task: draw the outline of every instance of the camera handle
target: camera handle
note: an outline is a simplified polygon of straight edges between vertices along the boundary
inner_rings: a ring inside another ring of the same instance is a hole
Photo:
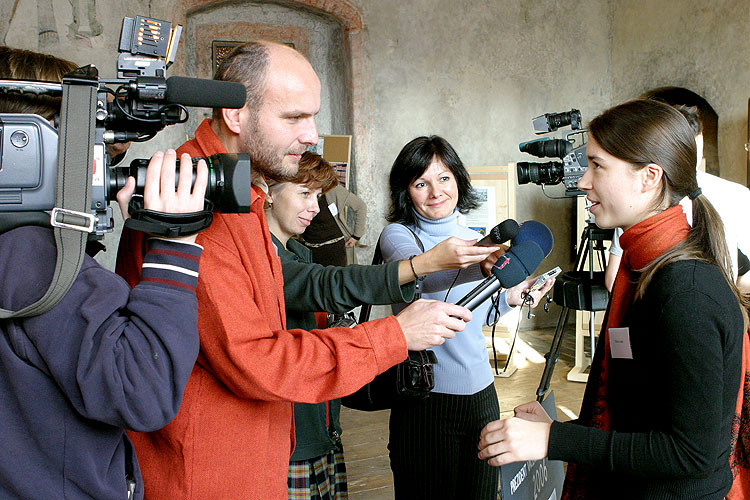
[[[207,199],[204,200],[204,210],[191,213],[166,213],[145,209],[142,195],[133,195],[128,206],[130,217],[125,221],[124,226],[131,229],[169,238],[173,238],[194,235],[209,227],[213,219],[213,202]]]
[[[90,213],[94,151],[95,112],[98,83],[98,74],[96,68],[89,66],[75,71],[64,76],[58,151],[58,162],[55,204],[50,220],[55,237],[57,256],[53,278],[47,291],[38,301],[17,311],[0,309],[0,319],[36,316],[48,311],[66,295],[78,274],[84,259],[87,236],[93,229],[93,217]],[[101,160],[97,168],[106,168]]]

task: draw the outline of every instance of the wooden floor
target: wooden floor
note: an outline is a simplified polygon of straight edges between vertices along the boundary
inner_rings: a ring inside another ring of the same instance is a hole
[[[350,500],[393,500],[392,480],[387,449],[389,411],[363,412],[342,408],[341,421],[344,432],[343,441],[348,474]],[[554,330],[522,331],[519,337],[539,355],[530,352],[526,361],[520,361],[518,370],[507,378],[495,377],[495,385],[498,393],[501,413],[504,417],[512,414],[515,405],[536,399],[536,393],[544,368],[543,356],[549,349]],[[573,365],[574,335],[567,330],[561,346],[560,358],[555,368],[551,382],[551,388],[554,392],[559,420],[566,421],[577,416],[585,384],[567,381],[565,377]]]

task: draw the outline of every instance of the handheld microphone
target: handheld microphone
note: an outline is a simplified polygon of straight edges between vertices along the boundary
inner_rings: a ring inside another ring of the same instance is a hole
[[[507,219],[494,227],[488,234],[477,242],[475,246],[494,246],[499,245],[517,236],[519,231],[519,225],[514,219]]]
[[[533,241],[540,247],[543,252],[545,258],[551,251],[554,244],[554,239],[552,233],[546,225],[538,221],[531,220],[523,222],[520,226],[518,233],[511,241],[511,247],[525,241]]]
[[[472,311],[496,292],[502,288],[510,288],[520,283],[534,271],[545,257],[544,251],[535,241],[523,241],[513,246],[493,265],[491,272],[492,274],[456,303]]]
[[[245,86],[239,83],[214,80],[172,76],[166,79],[165,100],[170,103],[175,103],[187,106],[219,108],[241,108],[245,105],[246,99]]]

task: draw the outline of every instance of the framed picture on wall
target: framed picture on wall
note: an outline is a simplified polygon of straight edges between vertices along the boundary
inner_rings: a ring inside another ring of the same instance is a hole
[[[230,52],[237,46],[246,42],[236,41],[214,40],[212,43],[212,73],[215,73],[219,66]]]
[[[472,229],[485,236],[489,229],[494,227],[497,223],[496,202],[496,186],[475,186],[474,191],[479,200],[479,206],[467,214],[459,214],[458,219],[459,223]]]

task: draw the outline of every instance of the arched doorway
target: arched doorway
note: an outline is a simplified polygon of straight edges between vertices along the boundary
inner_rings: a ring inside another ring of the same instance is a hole
[[[704,147],[704,156],[706,164],[706,172],[718,176],[720,172],[718,150],[718,115],[713,108],[703,97],[688,89],[680,87],[662,87],[650,90],[642,95],[646,97],[659,100],[671,105],[684,105],[696,107],[703,127]]]

